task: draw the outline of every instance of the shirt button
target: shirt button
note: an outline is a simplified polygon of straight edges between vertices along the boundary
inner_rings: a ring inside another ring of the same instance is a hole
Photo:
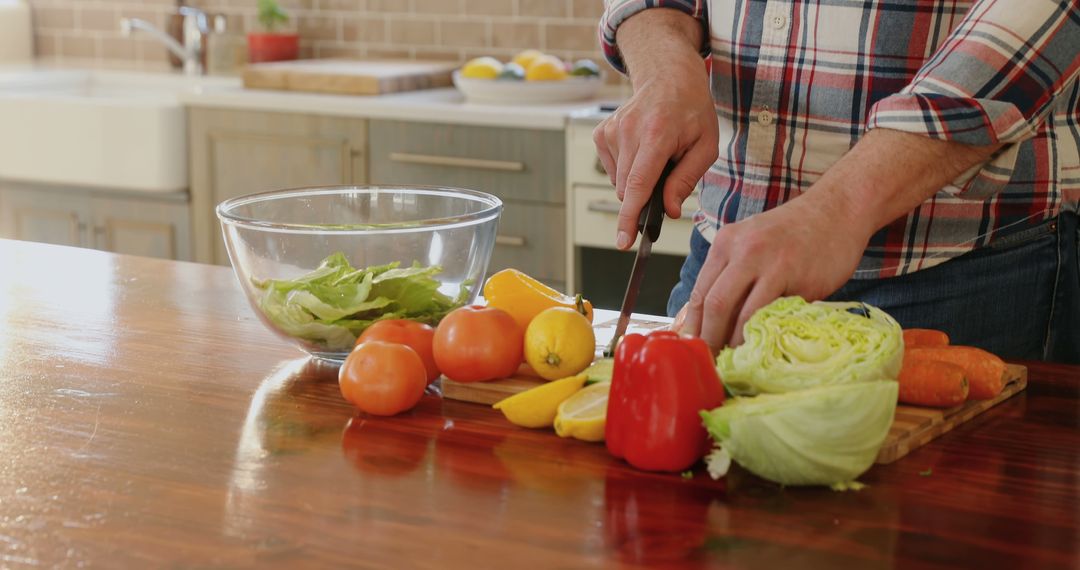
[[[758,113],[757,117],[757,121],[762,125],[767,126],[771,125],[774,121],[774,115],[768,110],[763,110]]]
[[[772,18],[772,24],[775,29],[779,30],[783,29],[786,25],[787,21],[786,17],[782,15],[777,15]]]

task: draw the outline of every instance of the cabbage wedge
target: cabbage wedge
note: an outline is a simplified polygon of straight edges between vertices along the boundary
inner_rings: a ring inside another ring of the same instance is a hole
[[[785,485],[826,485],[843,489],[872,465],[892,423],[898,395],[898,383],[891,380],[875,381],[807,389],[791,393],[732,399],[714,410],[701,412],[704,424],[718,448],[706,460],[714,477],[722,476],[731,460],[760,477]]]

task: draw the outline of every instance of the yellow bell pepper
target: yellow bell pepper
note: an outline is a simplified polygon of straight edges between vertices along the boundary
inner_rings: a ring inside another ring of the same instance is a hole
[[[593,305],[580,295],[574,296],[565,295],[516,269],[504,269],[491,276],[484,285],[483,294],[489,305],[503,310],[509,313],[524,331],[533,318],[544,310],[553,307],[567,307],[576,310],[585,316],[591,324],[593,317]]]

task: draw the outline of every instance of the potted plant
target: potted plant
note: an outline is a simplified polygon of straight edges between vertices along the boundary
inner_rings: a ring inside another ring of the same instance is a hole
[[[293,60],[298,57],[299,49],[299,35],[294,32],[277,31],[289,22],[289,16],[280,5],[277,0],[258,0],[258,21],[263,31],[258,32],[252,32],[248,34],[249,62],[253,63],[273,61]]]

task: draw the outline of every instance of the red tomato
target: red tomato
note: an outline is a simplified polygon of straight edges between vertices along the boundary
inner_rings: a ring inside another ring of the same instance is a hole
[[[356,345],[371,341],[380,341],[398,344],[403,344],[413,349],[422,360],[427,372],[427,382],[430,383],[439,377],[440,373],[435,361],[433,353],[433,340],[435,329],[427,324],[405,319],[390,319],[377,322],[367,328],[356,341]]]
[[[468,305],[450,312],[437,327],[434,338],[434,357],[439,368],[448,378],[460,382],[475,382],[505,378],[513,375],[522,361],[524,340],[522,331],[509,313],[497,308]]]
[[[427,372],[421,359],[414,350],[403,344],[395,344],[378,341],[370,341],[355,347],[339,370],[339,385],[344,398],[362,411],[375,415],[390,416],[412,408],[419,402],[426,386]]]

